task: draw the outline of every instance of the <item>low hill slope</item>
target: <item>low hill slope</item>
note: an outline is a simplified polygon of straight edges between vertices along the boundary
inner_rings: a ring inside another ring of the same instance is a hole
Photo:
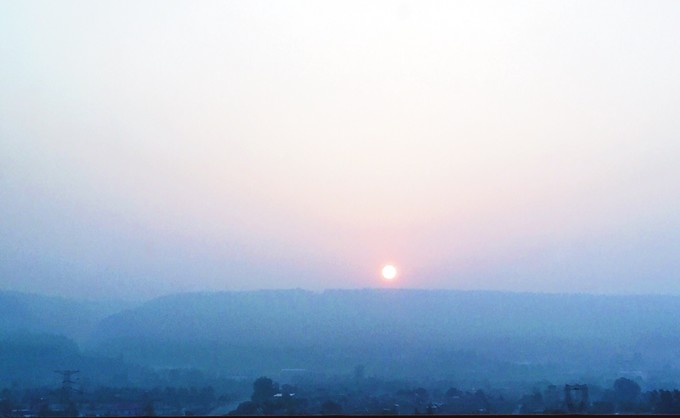
[[[577,363],[586,368],[592,366],[602,367],[614,350],[623,348],[624,352],[643,349],[646,342],[663,336],[666,345],[673,347],[680,332],[680,298],[663,296],[611,296],[449,291],[439,290],[335,290],[318,293],[300,290],[274,290],[246,292],[193,293],[167,296],[150,301],[137,308],[111,316],[100,322],[95,334],[100,349],[110,355],[121,355],[144,364],[163,366],[220,368],[238,373],[296,367],[319,369],[348,369],[359,363],[380,363],[382,370],[412,368],[438,371],[451,355],[471,365],[470,353],[484,363],[488,360],[521,363]]]

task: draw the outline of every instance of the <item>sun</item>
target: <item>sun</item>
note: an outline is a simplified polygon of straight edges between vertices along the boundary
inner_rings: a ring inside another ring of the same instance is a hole
[[[392,265],[385,265],[382,269],[382,275],[384,279],[392,281],[396,276],[397,274],[397,269]]]

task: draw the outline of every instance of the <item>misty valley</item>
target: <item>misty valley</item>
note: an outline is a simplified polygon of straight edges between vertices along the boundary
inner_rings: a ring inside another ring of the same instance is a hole
[[[680,379],[680,298],[672,296],[599,296],[470,291],[365,289],[324,291],[280,290],[175,294],[138,303],[80,301],[14,292],[0,292],[0,416],[63,415],[210,415],[404,413],[623,412],[678,412]]]

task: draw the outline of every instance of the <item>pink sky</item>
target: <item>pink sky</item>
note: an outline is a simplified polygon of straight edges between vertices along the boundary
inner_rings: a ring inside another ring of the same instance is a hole
[[[680,4],[673,2],[326,2],[26,2],[0,3],[0,269],[0,288],[89,297],[146,297],[176,291],[303,287],[311,289],[383,286],[379,270],[389,261],[400,269],[399,279],[391,286],[555,292],[636,293],[678,293],[680,142],[677,115],[680,104]]]

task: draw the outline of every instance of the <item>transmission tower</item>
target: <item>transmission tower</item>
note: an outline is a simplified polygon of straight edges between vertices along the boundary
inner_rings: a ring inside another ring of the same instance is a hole
[[[583,384],[567,385],[564,386],[566,408],[569,413],[582,413],[586,412],[589,404],[588,391],[587,385]]]
[[[70,401],[70,394],[73,392],[78,392],[72,387],[76,382],[72,377],[80,371],[77,370],[56,370],[55,373],[62,375],[62,385],[61,389],[62,393],[63,401],[66,402]]]

